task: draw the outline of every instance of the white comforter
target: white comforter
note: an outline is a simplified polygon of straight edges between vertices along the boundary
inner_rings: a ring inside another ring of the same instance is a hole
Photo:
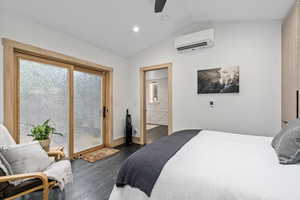
[[[150,198],[138,189],[127,186],[120,188],[114,187],[109,200],[300,200],[300,165],[281,165],[279,164],[275,153],[270,144],[272,138],[268,137],[242,135],[211,131],[203,131],[187,143],[187,144],[170,159],[163,169],[154,187]]]

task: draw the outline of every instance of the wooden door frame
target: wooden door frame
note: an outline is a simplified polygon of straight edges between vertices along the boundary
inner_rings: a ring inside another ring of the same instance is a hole
[[[9,131],[12,135],[15,140],[18,140],[19,131],[18,118],[18,107],[19,103],[18,96],[18,63],[17,54],[21,53],[22,54],[35,57],[38,59],[44,59],[50,62],[56,62],[68,66],[77,66],[82,68],[105,73],[105,81],[106,87],[105,89],[106,95],[105,99],[107,108],[106,113],[107,119],[105,123],[106,127],[105,140],[103,141],[105,146],[111,146],[113,142],[113,68],[97,64],[87,61],[76,58],[52,51],[44,49],[34,46],[22,43],[9,39],[3,38],[2,42],[4,50],[4,95],[4,124]]]
[[[168,71],[168,135],[171,135],[173,126],[172,125],[172,75],[172,63],[167,63],[163,64],[150,66],[140,68],[140,131],[140,144],[146,144],[146,83],[145,85],[146,79],[146,75],[145,77],[146,72],[151,71],[163,69],[167,69]]]
[[[20,108],[19,110],[20,102],[20,59],[51,65],[62,68],[67,70],[67,81],[69,86],[68,89],[68,98],[69,96],[68,102],[69,116],[68,114],[69,120],[68,128],[69,128],[68,144],[72,141],[72,137],[71,133],[73,133],[73,128],[72,126],[73,116],[70,114],[73,113],[73,91],[69,88],[72,88],[73,82],[72,75],[73,66],[68,64],[58,62],[36,57],[29,55],[21,53],[15,53],[16,61],[16,92],[17,90],[16,98],[16,102],[17,106],[16,109],[16,113],[17,113],[15,125],[16,127],[16,131],[14,137],[16,143],[20,143]],[[68,152],[72,152],[72,145],[68,145]]]

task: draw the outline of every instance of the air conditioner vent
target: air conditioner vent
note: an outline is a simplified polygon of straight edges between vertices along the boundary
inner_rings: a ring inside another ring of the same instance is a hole
[[[175,47],[179,53],[180,52],[193,51],[193,50],[211,47],[215,46],[214,45],[214,29],[208,29],[202,31],[189,34],[181,36],[175,39]]]
[[[206,41],[204,42],[203,42],[195,44],[190,45],[177,48],[178,51],[182,51],[186,50],[191,49],[202,47],[204,47],[208,46],[208,42]]]

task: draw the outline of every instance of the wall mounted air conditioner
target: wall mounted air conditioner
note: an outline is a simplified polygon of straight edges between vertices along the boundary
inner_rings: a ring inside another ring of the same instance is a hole
[[[196,50],[202,48],[206,48],[214,46],[214,29],[208,29],[202,31],[189,34],[181,36],[175,39],[175,48],[176,48],[178,52],[183,52]]]

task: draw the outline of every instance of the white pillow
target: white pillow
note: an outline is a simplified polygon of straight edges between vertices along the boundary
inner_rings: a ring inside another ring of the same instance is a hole
[[[32,143],[24,144],[20,144],[8,146],[5,148],[0,149],[0,152],[8,163],[9,165],[8,170],[12,172],[12,174],[21,174],[26,173],[41,172],[48,168],[54,161],[54,159],[49,157],[48,155],[40,145],[37,141]]]
[[[1,153],[0,154],[0,168],[5,174],[6,175],[12,175],[12,173],[13,172],[9,171],[10,167],[9,163],[8,163]]]
[[[4,125],[0,124],[0,146],[7,145],[14,145],[16,144],[14,140],[10,134],[9,132]]]

